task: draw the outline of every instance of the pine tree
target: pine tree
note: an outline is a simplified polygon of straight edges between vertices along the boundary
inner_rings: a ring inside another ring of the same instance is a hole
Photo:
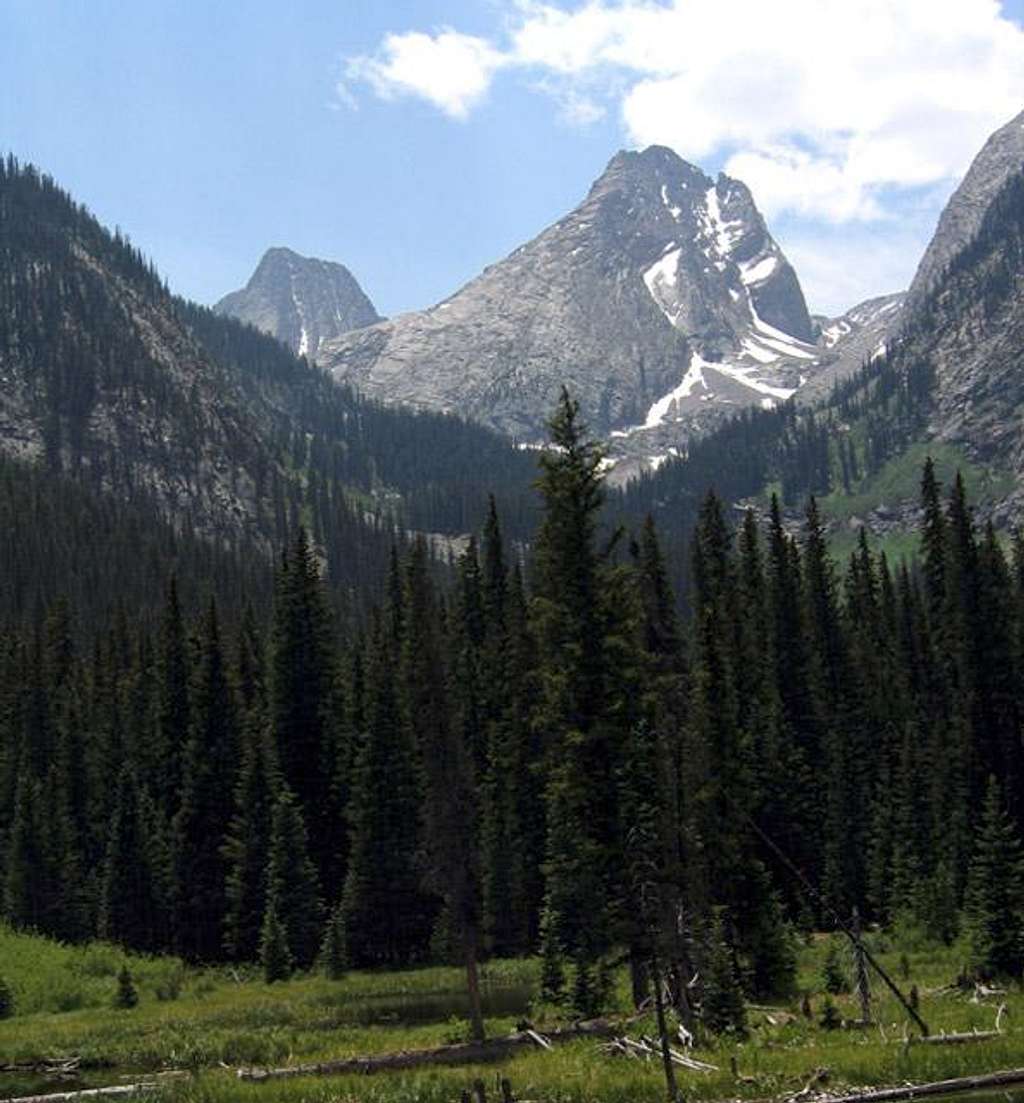
[[[544,501],[544,516],[537,536],[532,621],[538,646],[540,690],[536,722],[547,732],[545,798],[547,826],[545,905],[557,936],[575,969],[577,1009],[585,1013],[597,1012],[605,997],[601,960],[610,949],[613,936],[611,905],[622,886],[615,881],[617,810],[608,796],[613,790],[617,760],[631,710],[621,697],[623,664],[612,662],[616,642],[629,634],[621,619],[629,604],[597,547],[598,520],[603,498],[600,448],[588,439],[579,419],[579,405],[564,391],[549,426],[555,449],[542,455],[539,487]]]
[[[305,529],[299,528],[293,543],[283,557],[276,584],[270,651],[269,710],[282,776],[310,817],[311,851],[319,876],[328,884],[344,876],[337,861],[344,848],[338,833],[344,830],[344,812],[334,804],[338,743],[337,720],[342,710],[338,696],[337,657],[331,636],[331,622],[319,568]]]
[[[267,865],[266,911],[282,929],[289,954],[289,961],[299,968],[307,968],[314,962],[320,943],[323,910],[315,868],[309,855],[306,830],[300,809],[294,796],[286,786],[279,792],[274,810]]]
[[[349,956],[353,967],[404,965],[422,958],[426,948],[432,915],[424,912],[419,861],[420,774],[407,728],[400,715],[394,687],[397,673],[394,641],[380,620],[372,629],[366,675],[367,691],[366,726],[358,745],[348,815],[350,854],[342,901]],[[388,618],[393,626],[399,620],[393,607]]]
[[[183,617],[178,597],[176,578],[172,576],[168,585],[159,639],[157,658],[157,690],[156,721],[154,735],[140,755],[139,766],[144,783],[155,785],[154,792],[159,793],[163,799],[165,813],[169,819],[177,810],[176,801],[180,792],[183,759],[189,736],[190,722],[188,693],[189,669]]]
[[[179,952],[192,960],[215,961],[221,952],[225,909],[226,868],[223,850],[232,809],[224,794],[233,790],[239,756],[239,734],[233,691],[229,685],[215,605],[212,601],[199,627],[191,694],[191,727],[183,758],[181,796],[173,822],[175,927]]]
[[[105,857],[100,873],[97,933],[102,938],[117,942],[134,949],[151,952],[166,948],[166,919],[169,900],[167,857],[158,825],[162,813],[140,786],[133,765],[129,762],[124,765],[120,773],[114,810],[110,819]]]
[[[133,979],[127,965],[124,964],[118,974],[117,981],[117,988],[112,1005],[118,1009],[130,1009],[136,1006],[138,1002],[138,994],[134,985]]]
[[[261,929],[259,956],[265,982],[269,984],[286,980],[291,976],[293,969],[293,961],[289,947],[287,933],[277,914],[275,899],[269,896]]]
[[[325,977],[330,980],[339,980],[343,978],[347,967],[346,939],[343,910],[339,904],[330,912],[320,947],[318,960],[319,966]]]
[[[989,777],[973,858],[970,865],[964,906],[965,922],[971,954],[971,964],[979,976],[986,978],[998,975],[1019,976],[1024,972],[1024,851],[1011,819],[1006,812],[1000,786],[994,777]]]
[[[251,961],[257,957],[266,899],[266,886],[273,812],[280,784],[272,738],[257,716],[253,716],[244,735],[245,746],[234,795],[234,811],[221,852],[225,865],[225,912],[223,944],[226,953],[232,960]]]
[[[734,953],[726,935],[725,918],[722,909],[715,909],[707,933],[707,948],[705,958],[704,987],[701,1015],[704,1026],[714,1034],[732,1033],[741,1036],[746,1034],[746,1012],[740,983],[735,964]]]

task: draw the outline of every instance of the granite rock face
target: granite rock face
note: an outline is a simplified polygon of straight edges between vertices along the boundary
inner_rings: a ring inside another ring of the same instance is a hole
[[[322,343],[345,332],[374,324],[381,318],[346,266],[329,261],[303,257],[287,248],[277,247],[267,251],[244,289],[228,294],[213,307],[215,311],[249,323],[285,343],[298,355],[315,359]]]
[[[577,208],[439,304],[324,342],[316,359],[336,377],[381,400],[462,413],[529,444],[546,439],[545,423],[563,384],[577,398],[592,430],[610,441],[614,457],[652,457],[741,407],[789,398],[817,358],[814,329],[795,273],[768,231],[746,186],[721,174],[715,181],[664,147],[652,147],[640,152],[618,152]]]
[[[944,270],[957,254],[977,235],[990,205],[1007,181],[1024,168],[1024,111],[991,136],[977,155],[964,178],[942,213],[935,233],[920,263],[908,293],[906,314],[911,314],[920,307],[927,293],[934,288]]]

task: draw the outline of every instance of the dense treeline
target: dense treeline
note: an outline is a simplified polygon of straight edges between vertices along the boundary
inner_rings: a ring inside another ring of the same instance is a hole
[[[1019,844],[1024,786],[1024,541],[1016,541],[1009,561],[991,528],[977,533],[959,480],[944,503],[929,466],[924,475],[921,569],[892,568],[864,544],[838,573],[812,500],[802,532],[786,532],[777,502],[765,520],[748,513],[736,532],[715,495],[703,500],[692,546],[691,620],[681,625],[653,522],[626,539],[604,526],[600,450],[581,433],[575,405],[565,396],[552,424],[556,448],[541,457],[542,520],[527,574],[503,538],[496,508],[458,561],[453,586],[439,587],[422,540],[391,556],[385,595],[361,631],[338,632],[313,543],[301,528],[280,557],[268,629],[251,610],[227,618],[213,599],[186,614],[170,578],[155,631],[120,616],[88,646],[76,645],[68,603],[57,601],[0,645],[0,827],[3,833],[2,906],[9,921],[72,940],[98,934],[142,950],[173,950],[193,960],[260,960],[272,978],[312,965],[320,951],[363,967],[458,958],[543,952],[545,993],[587,1014],[603,1005],[613,963],[629,958],[639,998],[657,961],[684,1015],[698,999],[709,1024],[742,1028],[739,987],[759,997],[786,991],[794,979],[790,928],[825,919],[761,839],[766,833],[842,913],[856,906],[872,921],[914,923],[936,939],[969,930],[979,971],[1021,969]]]

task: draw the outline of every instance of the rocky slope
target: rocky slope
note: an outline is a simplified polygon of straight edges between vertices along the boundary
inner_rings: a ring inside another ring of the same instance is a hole
[[[215,311],[249,323],[286,344],[298,355],[315,358],[322,343],[348,331],[368,326],[380,321],[380,317],[356,280],[344,265],[323,260],[304,257],[286,248],[277,247],[267,250],[244,289],[228,294],[213,307]]]
[[[616,458],[651,458],[743,406],[770,404],[791,396],[818,358],[813,328],[796,275],[766,227],[746,186],[721,174],[715,181],[665,148],[652,147],[642,152],[619,152],[576,209],[438,305],[325,342],[316,357],[335,377],[385,401],[460,412],[529,444],[545,439],[545,421],[562,384],[568,385],[593,429],[610,440]]]
[[[943,211],[936,231],[920,263],[908,293],[907,308],[908,315],[920,308],[928,292],[933,289],[947,265],[978,233],[991,204],[1007,181],[1019,172],[1024,164],[1024,111],[990,137],[974,160],[963,180]]]
[[[827,397],[835,383],[851,376],[867,361],[883,352],[902,323],[905,292],[871,298],[861,303],[834,319],[816,315],[814,320],[819,332],[817,341],[819,357],[815,368],[797,394],[797,401],[803,404],[812,404]]]

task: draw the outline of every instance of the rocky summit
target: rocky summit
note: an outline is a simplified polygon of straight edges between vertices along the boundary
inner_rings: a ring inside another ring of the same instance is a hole
[[[848,331],[841,332],[831,348],[821,344],[794,270],[768,230],[746,185],[723,174],[716,181],[663,146],[642,151],[617,153],[577,208],[438,305],[323,342],[316,357],[336,378],[384,401],[458,412],[530,444],[546,439],[545,421],[563,384],[577,398],[592,429],[606,439],[621,477],[668,454],[694,433],[705,431],[738,409],[785,401],[822,366],[839,359]]]
[[[349,270],[342,264],[302,256],[287,248],[275,247],[265,253],[245,288],[227,295],[214,306],[215,311],[249,323],[282,341],[298,355],[315,358],[323,342],[339,335],[381,321],[377,311]]]

